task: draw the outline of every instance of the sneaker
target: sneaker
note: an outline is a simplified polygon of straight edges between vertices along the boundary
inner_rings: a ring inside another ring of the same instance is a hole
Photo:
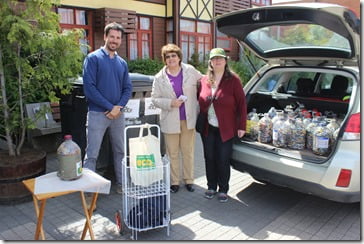
[[[118,184],[116,186],[116,193],[118,194],[122,194],[123,192],[122,185]]]
[[[87,209],[90,209],[92,201],[93,195],[92,193],[86,193],[84,194],[85,198],[87,207]],[[96,211],[96,202],[93,210],[94,211]]]
[[[216,191],[214,190],[210,189],[206,191],[204,195],[205,198],[210,199],[214,198],[214,197],[216,193]]]
[[[173,194],[174,193],[178,192],[179,188],[179,186],[177,185],[171,185],[170,190]]]
[[[223,203],[228,201],[228,197],[226,193],[221,192],[218,194],[218,198],[219,202],[222,202]]]

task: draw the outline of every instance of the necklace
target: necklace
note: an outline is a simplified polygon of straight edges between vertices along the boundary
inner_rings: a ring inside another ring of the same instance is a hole
[[[216,78],[212,81],[211,86],[213,88],[217,88],[221,80],[222,76],[217,76],[219,77],[214,77]]]
[[[218,84],[219,83],[214,80],[211,84],[212,89],[213,88],[217,88]]]

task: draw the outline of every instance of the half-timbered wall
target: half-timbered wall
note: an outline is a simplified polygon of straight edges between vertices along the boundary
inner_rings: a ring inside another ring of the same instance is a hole
[[[154,17],[152,21],[153,29],[153,48],[152,53],[153,51],[152,58],[155,59],[161,59],[161,50],[162,46],[166,44],[166,30],[165,25],[166,27],[166,22],[165,18],[162,18]]]
[[[215,9],[215,16],[216,16],[238,10],[250,8],[251,4],[250,0],[232,0],[228,1],[224,0],[215,0],[214,11]],[[239,46],[234,38],[231,38],[231,46],[229,50],[227,50],[227,54],[229,55],[232,60],[238,60],[239,58]]]
[[[233,11],[237,10],[250,8],[251,5],[250,0],[232,0],[228,1],[224,0],[215,0],[215,16],[218,15],[219,15]]]
[[[118,23],[122,25],[124,29],[126,34],[129,33],[133,33],[135,30],[135,22],[136,12],[128,10],[120,9],[104,8],[94,10],[94,37],[95,49],[98,49],[99,47],[104,45],[103,35],[104,33],[104,27],[108,24],[114,22]],[[121,56],[126,57],[127,51],[127,40],[126,36],[124,36],[120,47],[117,51]]]

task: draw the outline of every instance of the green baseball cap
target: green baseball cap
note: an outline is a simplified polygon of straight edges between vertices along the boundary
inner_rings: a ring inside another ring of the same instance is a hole
[[[218,57],[222,57],[226,58],[227,57],[225,52],[224,49],[220,48],[215,48],[211,50],[209,56],[210,60],[211,59],[218,56]]]

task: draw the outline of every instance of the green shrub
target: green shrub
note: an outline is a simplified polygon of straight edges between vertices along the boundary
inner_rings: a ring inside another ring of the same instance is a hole
[[[257,71],[265,62],[255,56],[250,52],[245,49],[243,54],[240,58],[240,61],[234,61],[230,60],[228,61],[230,69],[240,77],[243,87],[256,72],[252,66],[253,64]],[[164,65],[162,61],[159,60],[145,59],[128,60],[129,72],[138,73],[149,75],[154,75],[158,73],[162,69]],[[207,61],[199,61],[199,54],[195,52],[187,62],[193,66],[203,74],[206,74],[207,68]],[[248,57],[252,63],[252,64],[248,61]],[[208,57],[205,57],[205,60],[208,60]]]
[[[260,59],[250,52],[246,50],[244,50],[244,52],[240,58],[240,61],[229,61],[229,66],[231,70],[237,74],[240,78],[243,86],[247,83],[260,67],[262,67],[265,63],[264,61]]]
[[[207,61],[205,61],[201,62],[199,59],[199,54],[196,52],[192,54],[190,59],[188,60],[188,64],[191,64],[193,66],[203,74],[205,74],[207,70]],[[207,56],[206,58],[205,56],[205,60],[208,60]]]
[[[156,74],[163,68],[164,64],[160,60],[144,59],[138,59],[134,60],[131,60],[127,61],[129,69],[129,72],[135,73],[139,73],[147,75],[154,75]]]

